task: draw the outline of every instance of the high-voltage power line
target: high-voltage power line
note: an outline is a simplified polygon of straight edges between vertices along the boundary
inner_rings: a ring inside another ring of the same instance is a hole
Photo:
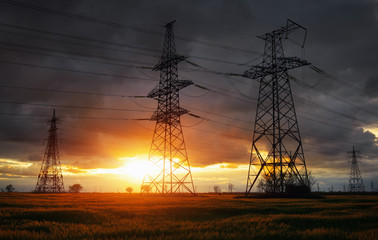
[[[265,43],[263,62],[258,65],[253,66],[248,70],[244,72],[244,76],[253,79],[258,79],[260,83],[258,103],[256,113],[250,161],[246,189],[246,196],[250,193],[258,178],[263,174],[264,179],[269,186],[266,191],[277,193],[300,190],[296,186],[309,187],[309,183],[306,166],[293,98],[290,83],[290,78],[288,70],[311,64],[304,60],[296,57],[285,57],[282,40],[297,29],[302,29],[306,32],[305,28],[288,19],[286,26],[269,33],[259,36]]]
[[[188,110],[181,108],[179,101],[179,91],[184,88],[194,83],[189,80],[178,80],[178,71],[177,66],[179,62],[185,60],[185,57],[177,55],[174,38],[173,27],[174,21],[165,25],[166,31],[163,52],[160,60],[153,70],[160,71],[160,82],[147,96],[158,101],[157,109],[152,116],[151,120],[156,121],[149,157],[149,163],[153,166],[144,178],[141,191],[145,193],[152,191],[163,195],[184,192],[194,194],[194,187],[188,157],[184,140],[180,118],[181,115],[188,113]]]

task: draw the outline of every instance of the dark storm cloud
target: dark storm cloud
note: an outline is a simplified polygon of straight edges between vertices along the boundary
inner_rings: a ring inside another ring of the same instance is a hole
[[[255,37],[285,25],[287,17],[308,28],[305,59],[343,81],[347,81],[356,87],[351,88],[330,79],[322,78],[307,67],[307,82],[318,83],[313,89],[307,89],[297,83],[292,84],[295,103],[308,163],[310,167],[331,169],[338,168],[347,170],[346,153],[354,145],[369,158],[367,173],[372,177],[376,172],[376,165],[372,159],[378,158],[375,135],[363,129],[378,127],[376,94],[378,77],[376,55],[378,47],[377,1],[228,1],[224,0],[200,1],[112,1],[84,0],[80,1],[34,1],[30,4],[164,33],[164,24],[175,19],[175,35],[217,43],[252,51],[257,54],[248,54],[180,40],[176,40],[177,52],[189,56],[189,60],[207,69],[225,72],[243,73],[249,67],[202,60],[194,57],[204,57],[238,63],[246,63],[259,58],[263,52],[264,41]],[[126,95],[145,95],[157,84],[159,72],[124,67],[113,64],[152,66],[157,62],[163,43],[163,36],[157,36],[22,8],[1,3],[0,23],[4,23],[104,41],[108,41],[157,50],[153,52],[131,49],[0,26],[0,42],[31,46],[29,48],[0,44],[2,51],[0,59],[4,61],[112,75],[134,76],[145,80],[131,79],[26,66],[14,64],[0,63],[1,84],[27,87],[108,93]],[[226,124],[204,121],[198,126],[184,128],[184,135],[193,164],[199,166],[224,162],[248,164],[249,159],[250,141],[258,94],[258,83],[253,80],[233,77],[232,81],[224,76],[183,69],[196,69],[193,65],[182,63],[179,69],[180,78],[187,79],[213,90],[208,93],[192,85],[183,91],[181,104],[194,113]],[[57,113],[62,119],[60,124],[62,163],[82,168],[115,167],[121,165],[110,149],[132,151],[137,148],[148,149],[151,141],[153,122],[100,121],[64,118],[70,116],[148,118],[152,112],[95,111],[88,109],[58,108]],[[1,116],[1,157],[36,163],[44,151],[43,141],[47,136],[46,120],[51,116],[52,107],[42,107],[0,103],[0,112],[47,116],[35,117],[7,116]],[[125,98],[120,98],[0,88],[1,101],[53,104],[57,105],[136,109],[150,111],[157,103],[150,99],[136,99],[138,105]],[[297,55],[303,57],[301,47],[291,42],[286,42],[287,56]],[[195,125],[198,121],[185,116],[182,125]],[[89,58],[70,54],[74,52],[94,57]],[[299,79],[302,75],[302,71],[292,72]],[[302,35],[293,35],[297,42]],[[96,61],[101,63],[82,61],[77,59]],[[137,64],[126,60],[142,62]],[[260,63],[260,59],[250,64]],[[50,51],[41,51],[47,47]]]
[[[31,154],[30,156],[29,154],[28,160],[31,161],[41,161],[42,157],[41,155],[37,154]]]
[[[364,90],[365,96],[368,96],[370,98],[374,98],[378,97],[378,75],[376,75],[368,78],[365,84],[365,86]]]

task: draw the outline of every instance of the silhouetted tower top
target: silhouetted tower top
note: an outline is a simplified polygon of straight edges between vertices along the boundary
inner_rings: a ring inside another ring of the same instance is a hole
[[[37,183],[34,192],[46,193],[51,192],[57,193],[64,192],[64,188],[62,172],[61,167],[58,147],[57,134],[57,123],[58,119],[55,114],[55,110],[54,108],[52,117],[49,121],[50,125],[49,134],[45,152]]]
[[[353,149],[351,152],[347,152],[352,155],[351,156],[352,160],[351,161],[351,169],[349,183],[349,191],[352,192],[365,192],[365,188],[363,182],[358,164],[357,155],[355,154],[360,152],[359,151],[355,151],[355,149],[353,145]]]

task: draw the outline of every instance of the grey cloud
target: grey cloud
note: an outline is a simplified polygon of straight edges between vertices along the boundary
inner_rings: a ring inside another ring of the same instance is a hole
[[[376,76],[370,76],[372,77],[368,78],[365,84],[364,91],[367,97],[368,96],[372,98],[374,97],[378,97],[378,75],[374,75]]]
[[[28,160],[33,161],[41,161],[42,157],[41,155],[37,154],[31,154],[30,156],[29,154]]]

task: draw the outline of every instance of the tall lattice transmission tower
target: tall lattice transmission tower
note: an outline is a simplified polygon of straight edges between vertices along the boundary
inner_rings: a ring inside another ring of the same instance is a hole
[[[180,118],[181,115],[188,113],[188,110],[181,108],[179,102],[179,91],[184,88],[194,83],[188,80],[178,80],[178,63],[186,59],[185,57],[176,55],[176,50],[174,38],[173,27],[174,21],[165,25],[166,31],[163,52],[159,63],[154,67],[154,71],[160,71],[160,82],[147,96],[158,101],[157,109],[152,115],[151,120],[156,121],[149,157],[149,161],[151,166],[142,183],[141,192],[153,192],[163,194],[171,194],[183,192],[194,194],[194,188],[189,161],[184,140]]]
[[[285,57],[282,41],[288,38],[289,34],[299,29],[304,31],[303,47],[306,36],[307,30],[303,27],[288,19],[286,26],[257,37],[265,41],[263,60],[260,64],[253,66],[248,70],[244,72],[244,76],[252,79],[256,79],[260,82],[258,103],[256,113],[249,169],[248,173],[246,189],[246,196],[250,193],[253,187],[261,174],[268,185],[266,191],[277,193],[288,191],[295,191],[299,190],[298,185],[308,189],[309,183],[304,154],[294,104],[290,83],[291,76],[288,74],[288,70],[311,64],[305,60],[295,57]]]
[[[50,192],[57,193],[64,192],[63,176],[62,173],[59,154],[57,136],[57,128],[56,124],[58,119],[56,117],[54,108],[52,118],[49,120],[50,124],[49,134],[46,148],[39,175],[38,176],[38,180],[34,192],[38,192],[45,193]]]
[[[355,150],[354,145],[353,147],[353,151],[347,153],[351,154],[351,159],[352,157],[351,164],[351,169],[349,183],[349,191],[352,192],[365,192],[365,189],[361,175],[358,164],[357,155],[355,154],[360,152],[356,151]]]

